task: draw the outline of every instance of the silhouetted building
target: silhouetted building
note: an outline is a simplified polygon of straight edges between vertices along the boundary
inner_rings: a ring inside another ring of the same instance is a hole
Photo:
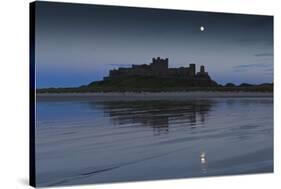
[[[128,68],[121,68],[110,70],[109,75],[110,76],[103,78],[106,79],[110,79],[126,77],[131,76],[141,76],[143,77],[148,76],[152,76],[162,78],[176,78],[176,79],[180,78],[196,80],[197,79],[205,79],[210,80],[210,78],[208,74],[205,70],[204,66],[200,66],[200,72],[196,73],[196,65],[194,64],[189,64],[189,67],[171,68],[169,68],[168,62],[168,58],[163,59],[159,57],[155,58],[153,58],[151,64],[132,65],[132,67]]]

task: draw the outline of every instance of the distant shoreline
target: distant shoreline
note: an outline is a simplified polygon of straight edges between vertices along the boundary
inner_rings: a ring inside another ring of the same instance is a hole
[[[81,93],[37,93],[36,96],[39,100],[67,99],[82,99],[105,100],[177,100],[207,98],[225,98],[240,97],[238,98],[245,97],[273,97],[273,92],[236,92],[230,91],[232,92],[218,91],[219,92],[212,91],[208,92],[204,91],[192,91],[190,92],[103,92]]]

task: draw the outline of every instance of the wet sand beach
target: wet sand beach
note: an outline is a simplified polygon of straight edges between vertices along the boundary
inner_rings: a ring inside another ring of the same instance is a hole
[[[204,93],[204,98],[191,98],[191,93],[166,93],[116,94],[111,93],[101,94],[38,94],[36,101],[36,165],[38,186],[46,186],[80,184],[116,182],[146,180],[180,178],[273,172],[273,97],[264,97],[271,94],[260,93],[258,98],[256,93],[236,93],[215,93]],[[202,93],[192,93],[197,97]]]

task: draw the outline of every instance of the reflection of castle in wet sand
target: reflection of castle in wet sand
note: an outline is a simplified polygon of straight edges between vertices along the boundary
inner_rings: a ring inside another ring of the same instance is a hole
[[[210,100],[197,100],[193,101],[149,101],[117,102],[103,102],[104,112],[110,117],[114,125],[125,125],[123,124],[139,125],[153,128],[154,134],[160,134],[169,132],[169,126],[177,125],[182,126],[191,126],[191,128],[197,127],[200,123],[204,123],[213,104]]]

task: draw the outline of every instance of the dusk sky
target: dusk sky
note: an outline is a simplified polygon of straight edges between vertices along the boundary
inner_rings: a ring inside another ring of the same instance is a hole
[[[35,44],[36,82],[37,88],[50,87],[67,87],[84,85],[96,80],[101,80],[108,75],[109,70],[122,66],[127,67],[132,64],[139,64],[150,63],[153,57],[169,58],[169,67],[187,67],[191,63],[195,63],[199,72],[199,65],[204,65],[212,79],[221,84],[232,82],[238,84],[243,82],[250,83],[273,82],[273,16],[267,16],[232,14],[154,9],[133,8],[110,6],[105,6],[43,2],[36,2],[36,23]],[[205,31],[199,30],[202,25]]]

